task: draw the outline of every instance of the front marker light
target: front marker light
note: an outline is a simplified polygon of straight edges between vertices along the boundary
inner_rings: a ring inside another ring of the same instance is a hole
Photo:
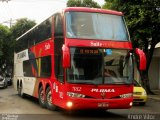
[[[133,94],[131,93],[126,93],[128,94],[123,94],[119,96],[122,98],[129,98],[133,96]]]
[[[77,93],[71,92],[67,92],[67,95],[70,97],[81,98],[85,98],[85,95]]]
[[[129,102],[131,103],[128,105],[132,106],[133,104],[133,102]]]
[[[70,101],[69,101],[66,103],[67,107],[71,108],[73,105],[74,104]]]

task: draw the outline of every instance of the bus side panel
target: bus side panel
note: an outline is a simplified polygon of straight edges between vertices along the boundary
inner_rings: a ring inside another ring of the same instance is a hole
[[[56,80],[55,79],[53,83],[52,94],[52,100],[53,104],[55,104],[57,106],[63,107],[62,106],[66,97],[66,89],[64,88],[66,88],[65,84],[60,82]]]
[[[24,83],[23,82],[24,73],[23,68],[23,61],[29,60],[28,53],[28,49],[24,50],[18,53],[14,53],[14,75],[13,82],[15,90],[17,90],[17,88],[20,82]]]
[[[44,56],[48,56],[53,54],[53,40],[51,39],[49,40],[47,40],[42,42],[31,48],[30,49],[32,53],[33,55],[34,53],[35,58],[43,57]]]
[[[30,48],[30,53],[31,51],[32,55],[36,61],[35,64],[37,65],[32,65],[33,71],[35,71],[34,74],[35,72],[34,76],[36,76],[35,83],[33,88],[34,88],[32,93],[32,97],[33,96],[37,98],[38,98],[38,93],[40,86],[43,86],[43,89],[46,90],[46,86],[49,85],[51,87],[52,87],[51,78],[53,78],[53,65],[54,67],[53,62],[54,64],[53,57],[53,40],[51,39],[44,41],[38,44],[37,45]],[[41,74],[43,70],[42,65],[43,67],[42,59],[47,56],[50,56],[51,63],[50,64],[51,68],[51,72],[50,76],[45,77],[41,76]],[[38,67],[35,67],[36,66]]]

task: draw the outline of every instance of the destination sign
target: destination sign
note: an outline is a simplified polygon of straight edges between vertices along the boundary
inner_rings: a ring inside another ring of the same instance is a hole
[[[89,49],[85,48],[87,49],[83,48],[80,48],[79,51],[80,54],[98,54],[99,53],[98,49]]]

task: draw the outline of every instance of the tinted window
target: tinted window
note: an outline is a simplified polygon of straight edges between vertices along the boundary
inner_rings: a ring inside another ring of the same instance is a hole
[[[49,19],[40,24],[35,31],[37,34],[35,34],[36,39],[36,43],[38,43],[44,40],[48,40],[46,39],[51,38],[52,32],[51,32],[52,18]]]
[[[52,34],[52,28],[51,30],[52,24],[52,17],[50,17],[50,18],[43,22],[39,25],[30,31],[19,39],[18,40],[16,43],[15,52],[19,52],[32,46],[36,44],[37,43],[41,42],[48,39],[49,38],[51,38]]]
[[[41,68],[40,77],[50,77],[51,75],[51,56],[46,56],[48,57],[42,57],[41,60]]]
[[[63,25],[62,18],[60,14],[56,14],[54,17],[54,35],[55,37],[59,36],[63,36]]]
[[[132,56],[128,50],[112,49],[107,49],[89,48],[70,48],[71,58],[71,67],[67,69],[67,81],[71,83],[98,84],[132,84],[133,76],[133,67]]]
[[[129,39],[128,33],[126,27],[124,20],[122,16],[108,14],[83,12],[67,12],[66,15],[66,34],[68,38],[76,38],[89,39],[93,39],[98,40],[96,39],[105,40],[124,41],[128,41]]]
[[[31,64],[30,63],[28,59],[27,61],[23,61],[23,72],[25,77],[33,77],[32,68]]]

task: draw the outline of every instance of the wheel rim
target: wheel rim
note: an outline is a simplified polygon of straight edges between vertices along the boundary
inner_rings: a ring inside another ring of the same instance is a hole
[[[43,104],[44,102],[44,100],[45,98],[43,90],[40,92],[40,99]]]
[[[47,103],[50,105],[52,105],[52,95],[50,90],[47,95]]]

